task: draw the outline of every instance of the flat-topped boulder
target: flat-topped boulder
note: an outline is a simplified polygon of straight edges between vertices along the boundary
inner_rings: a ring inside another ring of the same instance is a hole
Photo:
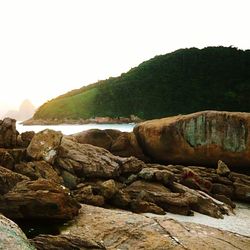
[[[159,162],[169,162],[173,164],[181,164],[190,165],[192,164],[209,166],[217,164],[218,160],[222,160],[231,167],[248,167],[250,163],[250,113],[210,111],[205,111],[187,115],[183,115],[148,121],[141,123],[134,128],[134,132],[141,147],[146,155]]]

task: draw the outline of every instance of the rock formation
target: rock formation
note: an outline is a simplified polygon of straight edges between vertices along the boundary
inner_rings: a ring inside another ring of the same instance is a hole
[[[220,159],[227,164],[236,168],[242,166],[247,168],[250,163],[250,113],[245,113],[210,111],[205,111],[187,115],[182,115],[144,122],[139,124],[134,128],[134,132],[139,143],[144,153],[159,162],[167,162],[175,164],[215,166]]]

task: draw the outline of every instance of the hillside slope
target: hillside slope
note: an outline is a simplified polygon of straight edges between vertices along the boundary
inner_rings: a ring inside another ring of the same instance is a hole
[[[128,117],[132,114],[144,119],[149,119],[163,117],[178,114],[184,114],[201,110],[209,110],[207,109],[234,111],[245,111],[250,112],[250,50],[243,51],[230,47],[210,47],[202,49],[193,48],[187,49],[181,49],[169,54],[154,57],[154,58],[143,63],[118,77],[108,79],[67,93],[49,101],[41,106],[34,115],[34,119],[51,119],[55,118],[60,119],[67,118],[76,119],[83,118],[83,119],[100,116],[119,117]]]

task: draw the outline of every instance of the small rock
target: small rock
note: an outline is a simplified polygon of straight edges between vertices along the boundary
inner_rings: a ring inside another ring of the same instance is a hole
[[[216,171],[217,174],[223,176],[228,176],[230,173],[230,169],[228,167],[223,161],[219,160],[218,163]]]

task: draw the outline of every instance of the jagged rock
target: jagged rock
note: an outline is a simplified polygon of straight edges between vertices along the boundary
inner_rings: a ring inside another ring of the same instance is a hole
[[[189,223],[182,223],[171,219],[156,217],[142,215],[124,211],[107,209],[86,205],[82,205],[79,215],[75,218],[74,223],[70,224],[61,235],[74,235],[88,239],[94,239],[96,243],[101,243],[108,249],[147,249],[154,250],[177,249],[202,249],[206,250],[215,249],[225,249],[229,250],[238,249],[248,249],[250,244],[250,238],[236,234],[206,226]]]
[[[16,146],[17,142],[17,137],[18,133],[16,130],[16,120],[9,118],[5,118],[4,120],[0,120],[0,147],[7,148],[12,148]]]
[[[130,206],[131,210],[136,213],[151,213],[163,215],[167,213],[161,208],[154,203],[146,201],[140,200],[141,199],[131,200]]]
[[[31,157],[36,160],[44,160],[49,163],[53,164],[56,157],[58,148],[61,142],[62,137],[62,133],[57,131],[55,131],[48,129],[46,129],[36,134],[35,135],[32,139],[27,149],[27,154]]]
[[[16,186],[12,190],[0,197],[0,212],[6,216],[13,219],[30,219],[28,218],[37,219],[60,219],[62,220],[71,219],[78,214],[79,204],[70,196],[69,191],[64,187],[52,181],[44,179],[39,179],[35,181],[26,181],[18,182]]]
[[[217,164],[218,160],[222,160],[231,166],[248,168],[250,164],[250,138],[247,131],[250,131],[250,113],[245,113],[210,111],[205,111],[187,115],[182,115],[155,120],[147,121],[139,124],[134,128],[134,132],[142,149],[145,153],[156,161],[161,162],[170,162],[174,164],[195,165],[203,165],[208,166]]]
[[[211,192],[214,194],[225,195],[227,197],[232,198],[234,194],[234,187],[232,186],[228,186],[218,183],[214,183],[213,185],[212,183],[212,188]]]
[[[120,166],[121,164],[120,171],[121,169],[121,174],[126,174],[124,175],[130,174],[137,173],[141,171],[142,169],[146,167],[146,164],[142,161],[134,157],[130,157],[128,158],[122,158],[120,159],[121,163]]]
[[[94,194],[92,186],[87,184],[81,184],[79,185],[78,185],[77,189],[73,191],[73,195],[75,199],[80,202],[86,204],[98,206],[104,206],[105,202],[105,201],[104,197],[98,194]]]
[[[212,184],[210,181],[206,180],[203,178],[198,174],[190,168],[185,168],[187,167],[183,168],[181,183],[193,189],[198,189],[204,191],[208,193],[210,192],[212,188]]]
[[[15,161],[11,154],[9,153],[7,149],[5,149],[1,148],[0,151],[0,165],[8,169],[12,170],[15,164]]]
[[[51,180],[57,183],[62,184],[63,182],[62,178],[60,177],[50,164],[44,161],[35,161],[26,163],[25,162],[18,164],[15,165],[15,171],[19,173],[29,177],[32,180],[37,180],[38,178],[42,178],[46,179]]]
[[[85,250],[89,249],[96,250],[101,249],[105,250],[106,248],[100,244],[96,243],[93,239],[88,238],[83,235],[79,236],[69,234],[67,235],[59,235],[55,236],[51,235],[39,235],[29,241],[36,247],[37,250]]]
[[[0,213],[0,249],[11,250],[35,250],[35,247],[31,245],[25,235],[19,227],[13,222],[2,215]]]
[[[58,156],[57,163],[60,167],[65,169],[79,177],[108,178],[108,179],[113,178],[117,178],[120,172],[119,168],[120,168],[121,161],[118,157],[114,156],[109,152],[105,149],[96,147],[88,144],[82,144],[74,142],[65,138],[63,138],[60,146]]]
[[[216,171],[217,174],[222,176],[226,176],[230,173],[230,169],[228,167],[223,161],[219,160],[218,163]]]
[[[35,132],[33,131],[28,131],[24,132],[18,135],[17,140],[17,145],[21,147],[26,147],[24,148],[28,147],[28,146],[30,143],[35,134]]]
[[[113,140],[111,136],[104,130],[96,129],[92,129],[85,131],[81,132],[71,135],[71,136],[75,138],[78,143],[85,144],[90,144],[94,146],[101,147],[107,150],[110,150]]]
[[[189,203],[190,207],[195,211],[208,215],[215,218],[223,218],[223,214],[229,214],[231,211],[231,207],[228,206],[222,202],[219,201],[215,199],[203,192],[198,190],[198,191],[189,188],[179,183],[174,182],[172,185],[172,190],[176,192],[182,192],[189,196],[192,202]]]
[[[186,193],[173,193],[167,188],[160,184],[156,183],[150,183],[143,181],[136,181],[123,190],[130,195],[131,199],[137,199],[142,200],[153,203],[165,210],[171,212],[186,215],[191,215],[193,214],[191,210],[191,204],[197,203],[197,199],[193,195],[193,197],[186,195]]]
[[[6,193],[12,189],[17,183],[22,181],[25,180],[29,180],[29,178],[25,176],[14,172],[10,170],[0,166],[0,193],[1,195]]]
[[[174,175],[170,171],[163,169],[165,170],[160,170],[156,168],[144,168],[139,172],[138,176],[143,179],[145,180],[152,181],[156,181],[161,183],[165,185],[171,184],[174,180]]]

